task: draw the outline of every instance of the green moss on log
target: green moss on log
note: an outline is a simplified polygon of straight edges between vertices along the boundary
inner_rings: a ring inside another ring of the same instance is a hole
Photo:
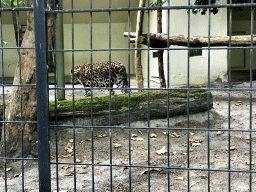
[[[49,102],[49,111],[54,112],[56,108],[58,112],[72,112],[73,110],[73,105],[74,107],[74,111],[81,111],[90,112],[91,110],[91,106],[94,106],[93,107],[93,111],[96,112],[106,110],[110,109],[109,108],[109,96],[95,96],[97,97],[93,97],[93,104],[91,105],[91,99],[90,97],[84,98],[79,98],[74,100],[76,101],[70,100],[66,100],[58,101],[57,103],[53,102]],[[120,109],[123,107],[128,107],[129,94],[121,94],[119,95],[115,95],[111,96],[111,109],[116,110]],[[142,91],[144,92],[135,93],[131,93],[130,96],[130,106],[133,107],[137,106],[139,103],[147,101],[148,97],[148,91]],[[162,99],[167,97],[168,91],[166,90],[151,90],[153,91],[149,91],[149,97],[150,101],[152,101],[158,99]],[[169,92],[169,96],[172,97],[187,98],[187,91],[181,90],[182,91],[176,90],[172,90],[170,91]],[[205,99],[208,97],[212,97],[210,93],[208,92],[194,92],[189,94],[190,97],[192,97],[200,99]]]
[[[74,111],[80,111],[91,112],[91,97],[86,98],[78,98],[73,102],[73,100],[63,100],[56,102],[58,103],[52,102],[49,103],[49,112],[54,112],[56,107],[58,112],[73,112],[73,104],[74,102]],[[119,95],[115,95],[111,96],[111,109],[116,110],[120,109],[123,107],[128,107],[129,94],[121,94]],[[101,111],[109,109],[109,95],[105,96],[99,96],[93,97],[93,112]],[[144,92],[132,93],[130,95],[130,107],[136,107],[139,103],[147,101],[148,97],[148,91],[142,91]],[[149,93],[150,102],[157,99],[162,99],[166,98],[168,94],[168,90],[151,90]],[[213,97],[210,92],[190,92],[189,96],[194,98],[201,99],[205,99]],[[169,97],[187,98],[187,90],[169,90]],[[3,115],[3,107],[4,106],[0,105],[0,114]]]

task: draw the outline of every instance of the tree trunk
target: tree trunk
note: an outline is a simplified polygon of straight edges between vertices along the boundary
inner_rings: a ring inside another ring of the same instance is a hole
[[[167,34],[159,33],[151,33],[150,36],[150,46],[156,48],[166,48],[167,46],[167,42],[168,36]],[[251,45],[251,35],[242,35],[238,36],[232,36],[231,41],[231,45],[234,46],[247,46]],[[188,38],[183,36],[184,35],[169,35],[169,45],[187,46],[188,42]],[[211,37],[210,40],[210,46],[229,46],[229,36],[220,36],[216,37]],[[208,47],[208,37],[190,37],[190,46],[193,47]],[[146,45],[148,44],[147,39],[147,35],[149,34],[142,34],[138,39],[138,43]],[[136,33],[132,32],[130,34],[131,41],[129,42],[134,42],[133,38],[136,37]],[[255,37],[254,35],[252,40],[254,45],[256,44],[256,35]],[[128,37],[128,32],[125,32],[123,36]]]
[[[159,50],[158,53],[158,69],[159,73],[160,87],[162,88],[166,88],[166,84],[164,72],[163,61],[163,53],[165,53],[161,50]],[[157,33],[162,33],[162,10],[157,10]],[[162,2],[162,0],[157,0],[157,4],[161,4]]]
[[[144,82],[142,70],[141,59],[141,50],[135,50],[135,71],[137,83],[137,87],[139,88],[143,88],[144,86]],[[136,32],[135,49],[140,48],[141,48],[141,46],[139,42],[138,37],[141,36],[142,32],[143,20],[144,15],[144,11],[138,11],[137,16]],[[145,7],[145,4],[146,0],[140,0],[139,7]]]
[[[5,121],[12,121],[12,122],[4,124],[2,130],[1,146],[0,151],[2,157],[26,157],[30,153],[31,149],[31,141],[37,124],[27,122],[32,122],[36,120],[36,86],[14,86],[12,90],[11,98],[9,103],[6,109],[5,116]],[[13,85],[17,85],[22,84],[27,85],[36,83],[35,78],[35,53],[34,49],[21,49],[20,60],[20,64],[17,65],[13,83]],[[34,20],[34,13],[30,11],[27,14],[27,26],[22,43],[21,47],[35,47]],[[52,14],[48,19],[48,31],[49,43],[51,44],[53,33],[53,26],[54,18]],[[28,6],[33,6],[33,0],[27,0]],[[27,123],[12,123],[17,121],[24,121]],[[52,5],[49,5],[48,8],[53,7]],[[5,148],[8,149],[5,154]]]
[[[12,14],[13,23],[14,27],[16,42],[17,47],[20,46],[21,46],[22,41],[22,37],[21,26],[19,22],[18,11],[13,11]],[[11,7],[17,7],[14,4],[14,0],[12,0],[11,3]]]

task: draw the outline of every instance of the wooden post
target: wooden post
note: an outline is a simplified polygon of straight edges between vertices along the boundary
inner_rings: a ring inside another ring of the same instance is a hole
[[[141,50],[135,50],[135,71],[137,83],[137,87],[139,88],[143,88],[144,81],[142,72],[141,57]],[[135,49],[140,48],[141,48],[141,46],[139,42],[138,37],[142,35],[142,27],[143,23],[144,11],[140,11],[142,10],[138,11],[137,16],[136,32]],[[139,7],[145,7],[145,4],[146,0],[140,0]]]

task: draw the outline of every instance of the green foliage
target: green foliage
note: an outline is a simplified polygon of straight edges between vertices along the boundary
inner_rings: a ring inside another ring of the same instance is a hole
[[[10,5],[10,4],[8,3],[13,1],[13,5],[16,6],[19,4],[19,5],[23,5],[26,3],[24,1],[20,0],[1,0],[1,5],[4,7],[6,7]]]
[[[166,3],[168,1],[166,0],[165,1],[159,2],[157,1],[150,3],[150,7],[160,7]]]
[[[194,8],[193,10],[192,8],[192,13],[194,14],[198,14],[196,13],[201,12],[201,15],[205,15],[207,11],[208,8],[199,8],[201,9]],[[196,0],[194,4],[195,5],[209,5],[209,0]],[[218,13],[218,9],[216,8],[210,8],[210,13],[211,11],[214,15]],[[210,2],[213,6],[216,2],[216,0],[210,0]]]

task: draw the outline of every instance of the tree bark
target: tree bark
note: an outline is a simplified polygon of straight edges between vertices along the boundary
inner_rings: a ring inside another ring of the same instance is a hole
[[[166,84],[164,72],[163,55],[164,51],[163,50],[159,50],[158,53],[158,69],[159,73],[160,87],[162,88],[166,88]],[[162,33],[162,10],[157,10],[157,33]],[[162,3],[162,0],[157,0],[157,3],[160,4]]]
[[[159,33],[151,33],[150,36],[150,43],[151,47],[158,48],[166,48],[167,46],[167,41],[168,37],[167,34]],[[232,36],[231,39],[231,45],[234,46],[247,46],[251,45],[251,36],[249,35],[241,35],[239,36]],[[181,35],[169,35],[169,44],[172,45],[183,46],[187,46],[188,44],[188,38]],[[220,36],[216,37],[211,37],[210,40],[210,46],[229,46],[229,36]],[[190,46],[193,47],[208,47],[208,37],[190,37]],[[148,44],[147,39],[147,35],[149,34],[142,34],[142,35],[138,37],[138,43],[146,45]],[[136,34],[133,31],[130,35],[131,40],[134,40],[131,38],[134,38]],[[256,35],[254,35],[252,40],[254,45],[256,44]],[[125,32],[123,36],[128,37],[128,32]]]
[[[142,70],[141,59],[141,50],[137,50],[137,49],[142,47],[141,46],[139,42],[138,37],[141,36],[142,32],[143,20],[144,15],[144,11],[140,10],[139,12],[138,10],[137,17],[136,31],[135,50],[135,71],[137,83],[137,87],[139,88],[143,88],[144,86],[144,82]],[[146,0],[140,0],[139,7],[145,7],[145,4]]]
[[[22,35],[21,26],[19,22],[18,11],[13,11],[12,14],[13,23],[14,27],[16,42],[17,47],[20,46],[21,46],[22,40]],[[14,2],[14,0],[12,0],[11,3],[11,7],[15,7]]]
[[[2,128],[2,134],[0,150],[1,153],[0,156],[5,157],[25,157],[30,154],[31,148],[31,141],[33,137],[33,133],[35,130],[37,124],[31,123],[36,120],[36,87],[31,85],[32,86],[17,86],[13,87],[10,102],[6,109],[5,116],[5,120],[9,123],[5,123]],[[36,83],[35,78],[35,53],[34,49],[21,49],[20,60],[16,68],[13,85],[18,85],[22,84],[27,85]],[[21,47],[35,47],[34,20],[34,13],[30,11],[27,14],[27,26],[22,43]],[[52,14],[48,18],[48,35],[49,39],[48,43],[51,44],[53,33],[53,26],[54,18]],[[27,0],[27,6],[33,6],[33,0]],[[48,8],[52,8],[54,5],[49,4]],[[18,123],[18,121],[25,121],[25,123]]]

